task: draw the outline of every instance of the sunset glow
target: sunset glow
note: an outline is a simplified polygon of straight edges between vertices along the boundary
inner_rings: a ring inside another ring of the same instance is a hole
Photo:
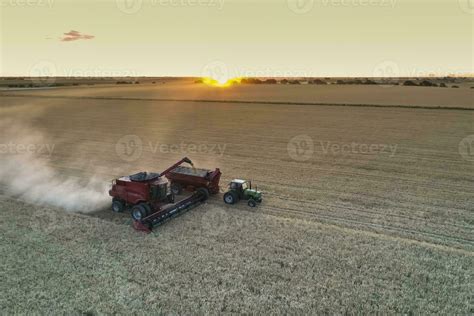
[[[206,78],[202,78],[202,82],[207,85],[222,88],[229,87],[235,84],[240,84],[241,80],[241,78],[222,78],[216,79],[208,77],[204,77]]]
[[[5,0],[5,5],[0,5],[2,23],[1,42],[0,74],[4,76],[155,76],[211,77],[219,80],[212,86],[229,87],[228,79],[245,74],[249,77],[336,77],[441,76],[473,73],[472,18],[470,0],[435,0],[427,2],[420,0],[387,0],[261,1],[221,0],[193,1],[196,5],[171,5],[174,1],[123,0],[83,1],[53,0]],[[36,26],[25,31],[25,21]],[[337,19],[339,27],[330,27]]]

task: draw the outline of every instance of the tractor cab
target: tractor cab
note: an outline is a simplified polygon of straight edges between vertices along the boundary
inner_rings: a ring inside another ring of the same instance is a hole
[[[248,180],[234,179],[229,183],[229,187],[228,191],[224,195],[224,202],[227,204],[233,204],[237,203],[241,199],[248,200],[248,206],[254,207],[262,201],[262,196],[261,192],[257,191],[256,189],[252,189],[252,183]]]
[[[243,192],[243,190],[248,189],[246,188],[251,188],[251,182],[249,181],[237,179],[234,179],[233,181],[229,183],[229,188]]]

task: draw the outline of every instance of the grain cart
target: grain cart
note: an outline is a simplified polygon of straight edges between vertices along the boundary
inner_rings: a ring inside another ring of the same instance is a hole
[[[191,168],[183,166],[178,166],[178,167],[170,171],[166,176],[171,183],[171,192],[175,195],[179,195],[185,190],[192,192],[199,188],[202,188],[206,190],[211,194],[215,194],[219,193],[219,184],[221,173],[217,167],[214,171],[206,169],[201,169]]]
[[[256,189],[252,189],[251,181],[243,180],[239,179],[235,179],[229,183],[229,187],[228,191],[224,195],[224,202],[227,204],[233,204],[237,203],[240,199],[247,200],[248,206],[252,207],[256,207],[257,203],[261,203],[262,199],[262,193]]]

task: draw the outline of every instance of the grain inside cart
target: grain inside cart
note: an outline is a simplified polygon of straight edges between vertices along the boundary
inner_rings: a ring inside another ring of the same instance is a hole
[[[202,169],[192,168],[184,166],[178,166],[165,175],[171,183],[171,192],[176,195],[181,194],[184,190],[193,192],[201,188],[207,190],[211,194],[215,194],[219,193],[219,184],[221,173],[217,167],[214,171],[206,169]]]

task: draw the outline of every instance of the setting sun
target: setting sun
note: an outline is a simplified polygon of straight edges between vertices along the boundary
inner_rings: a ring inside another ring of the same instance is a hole
[[[241,82],[241,78],[226,78],[222,77],[218,79],[210,78],[211,77],[206,77],[201,79],[203,83],[210,86],[219,87],[227,87],[231,86],[235,84],[239,84]]]
[[[229,80],[230,79],[226,77],[222,77],[216,80],[219,84],[223,85],[227,83]]]

